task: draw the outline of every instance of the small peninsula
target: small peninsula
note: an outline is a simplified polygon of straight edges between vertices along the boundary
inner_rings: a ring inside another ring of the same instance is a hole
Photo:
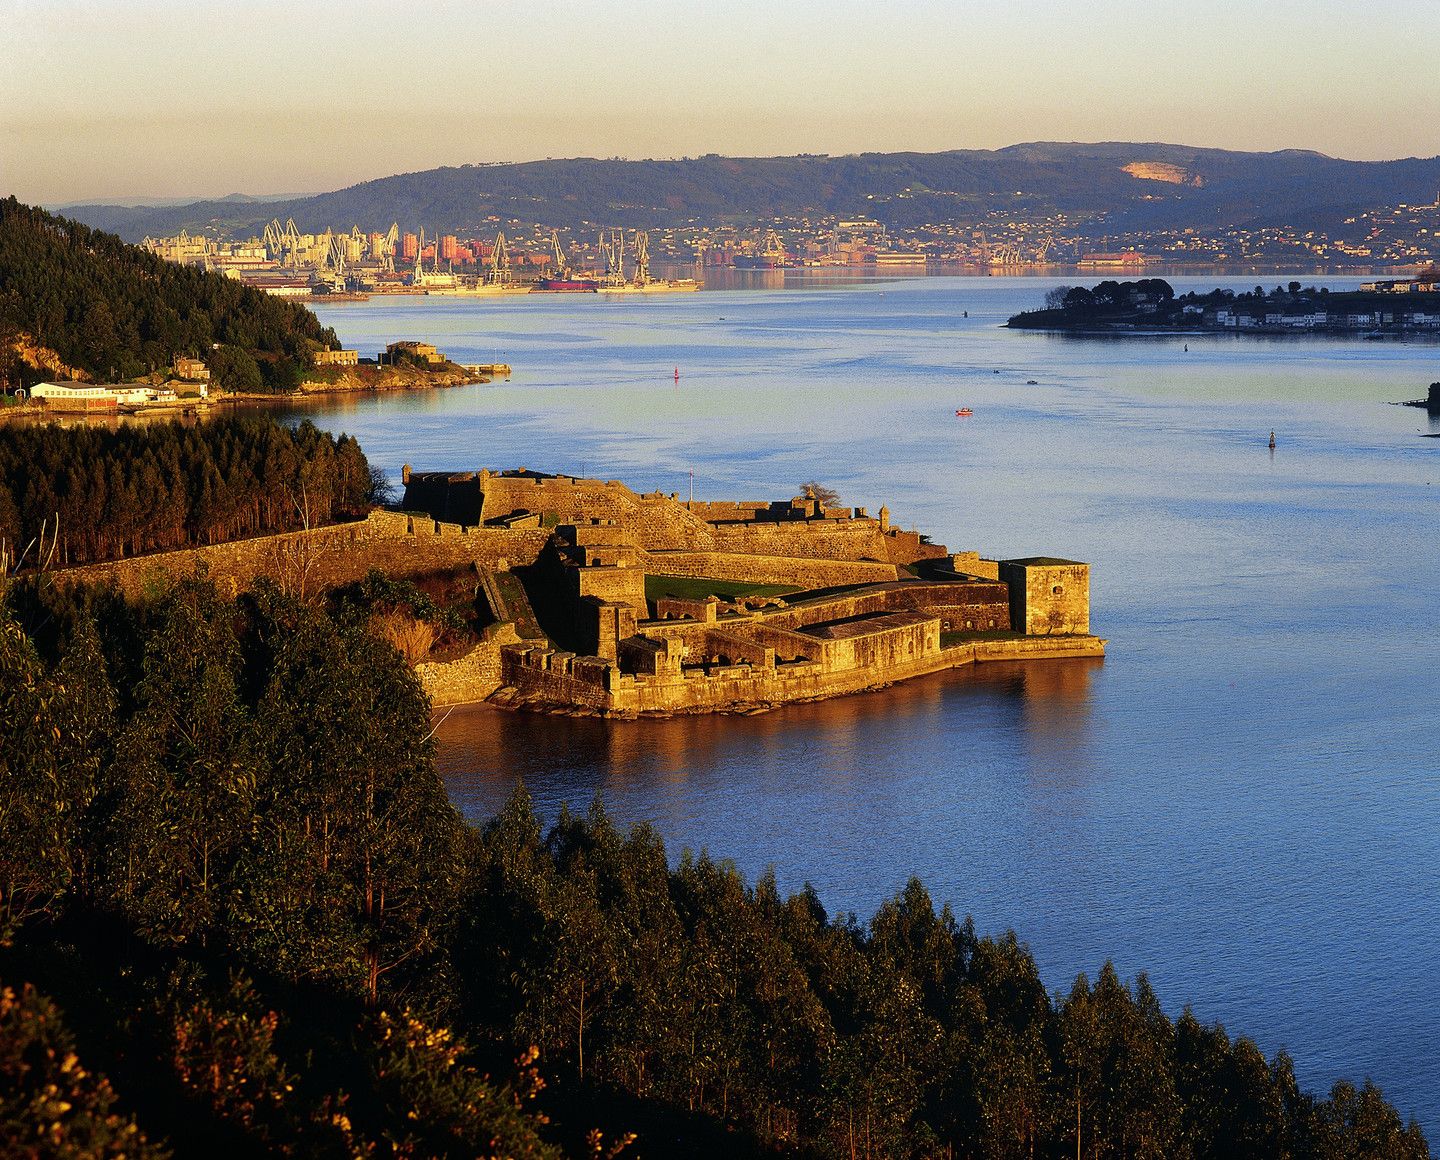
[[[1371,338],[1424,335],[1440,338],[1440,282],[1433,271],[1413,279],[1367,283],[1355,291],[1333,291],[1293,282],[1267,290],[1258,284],[1253,290],[1239,293],[1225,289],[1178,295],[1165,279],[1149,278],[1123,282],[1106,280],[1093,287],[1059,286],[1046,293],[1044,308],[1013,315],[1005,325],[1010,328],[1101,335],[1173,333],[1282,334],[1316,333]]]

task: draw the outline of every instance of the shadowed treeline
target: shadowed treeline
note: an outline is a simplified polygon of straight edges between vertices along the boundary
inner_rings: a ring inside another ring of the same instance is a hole
[[[336,438],[306,421],[293,430],[266,415],[240,415],[188,427],[180,423],[66,428],[51,424],[0,428],[0,540],[17,556],[33,541],[48,546],[56,535],[54,564],[81,564],[314,526],[364,514],[383,493],[383,479],[372,471],[358,443],[344,434]],[[23,562],[35,566],[38,548]]]
[[[703,855],[672,862],[652,829],[619,830],[596,804],[584,818],[563,813],[547,831],[521,788],[483,830],[468,826],[449,803],[432,763],[428,704],[400,655],[369,632],[361,606],[341,601],[329,612],[263,586],[234,603],[194,579],[147,605],[126,605],[112,593],[12,587],[0,627],[0,1153],[21,1153],[43,1137],[82,1155],[178,1154],[336,1156],[610,1155],[635,1131],[629,1156],[1074,1157],[1097,1159],[1131,1157],[1427,1157],[1426,1143],[1372,1088],[1340,1084],[1323,1100],[1299,1091],[1291,1064],[1190,1015],[1167,1018],[1143,977],[1126,986],[1108,966],[1061,997],[1047,994],[1028,950],[1012,936],[983,939],[912,881],[866,923],[828,915],[811,891],[783,897],[770,876],[748,885],[732,867]]]

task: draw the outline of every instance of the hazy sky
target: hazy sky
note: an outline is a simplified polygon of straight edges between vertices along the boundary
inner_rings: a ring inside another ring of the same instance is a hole
[[[709,0],[571,0],[348,0],[0,0],[0,192],[50,204],[81,199],[318,191],[403,171],[470,162],[583,155],[636,157],[989,148],[1030,140],[1138,140],[1252,149],[1308,148],[1350,158],[1375,159],[1440,153],[1436,0],[990,0]]]

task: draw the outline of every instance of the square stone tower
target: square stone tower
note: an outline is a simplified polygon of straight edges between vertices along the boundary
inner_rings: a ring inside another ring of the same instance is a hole
[[[1009,588],[1012,627],[1029,635],[1089,634],[1089,566],[1085,563],[1049,557],[1033,557],[1000,562],[1000,578]]]

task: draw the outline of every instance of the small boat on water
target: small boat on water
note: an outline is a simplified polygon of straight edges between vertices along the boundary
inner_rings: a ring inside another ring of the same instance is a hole
[[[956,409],[955,413],[957,417],[969,417],[973,416],[973,410],[967,407]]]

